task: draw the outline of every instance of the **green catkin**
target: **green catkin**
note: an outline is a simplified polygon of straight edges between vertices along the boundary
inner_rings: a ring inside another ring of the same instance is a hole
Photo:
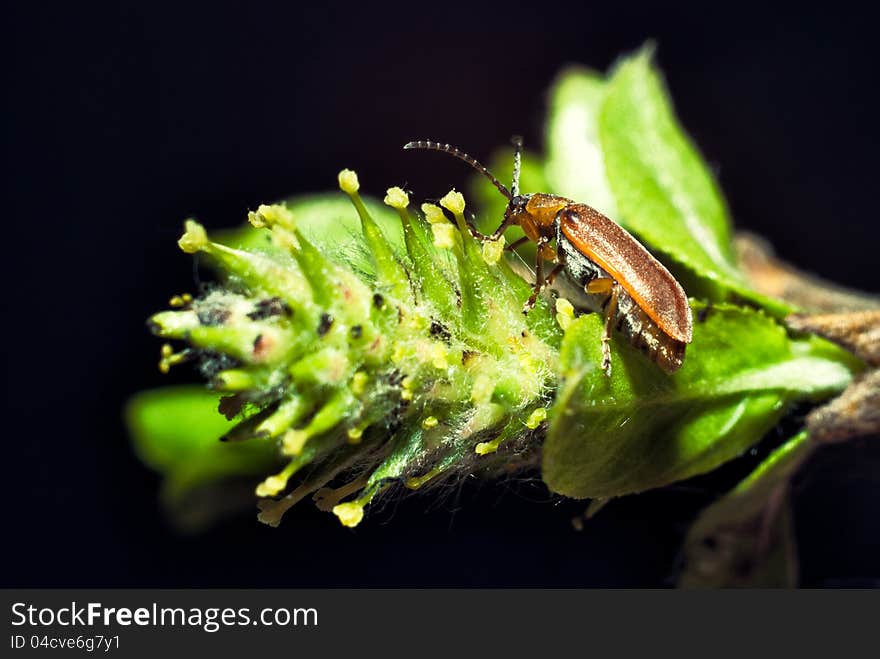
[[[422,217],[410,213],[408,196],[400,188],[389,188],[384,203],[398,211],[406,254],[397,255],[360,198],[357,174],[346,169],[339,174],[340,189],[348,195],[361,222],[361,239],[375,266],[375,282],[329,259],[321,246],[306,239],[296,225],[296,208],[264,205],[248,215],[252,226],[268,233],[288,258],[233,248],[211,241],[203,226],[189,219],[179,245],[186,253],[204,253],[225,285],[200,298],[174,296],[170,310],[154,314],[150,325],[158,336],[190,344],[182,353],[163,346],[161,369],[203,354],[215,360],[218,353],[234,360],[212,377],[213,388],[230,394],[224,406],[241,420],[226,439],[275,442],[287,465],[255,485],[263,522],[276,526],[288,507],[315,492],[320,507],[333,512],[346,527],[360,524],[368,507],[396,482],[419,489],[455,474],[500,467],[506,450],[544,421],[562,334],[550,304],[541,301],[527,318],[519,311],[530,287],[512,271],[503,255],[504,241],[482,245],[471,236],[464,214],[465,199],[454,190],[439,202],[456,218],[451,224],[438,206],[422,204]]]

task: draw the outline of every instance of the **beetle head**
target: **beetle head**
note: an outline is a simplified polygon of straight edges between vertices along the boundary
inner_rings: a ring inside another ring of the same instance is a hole
[[[504,219],[507,220],[510,218],[518,218],[528,214],[527,206],[528,202],[532,195],[530,194],[526,194],[524,195],[517,195],[511,198],[505,210]],[[518,220],[511,220],[514,221],[518,223]]]

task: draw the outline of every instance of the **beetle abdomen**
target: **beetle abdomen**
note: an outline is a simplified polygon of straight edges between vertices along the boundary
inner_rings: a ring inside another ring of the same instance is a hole
[[[659,328],[655,322],[636,303],[628,293],[621,291],[618,295],[618,308],[613,320],[615,328],[628,339],[629,343],[655,362],[667,373],[672,373],[678,370],[683,362],[687,344],[671,337]]]
[[[664,370],[669,373],[675,372],[682,365],[687,344],[670,336],[660,328],[654,320],[642,309],[625,289],[618,287],[617,306],[611,323],[627,340],[632,346],[639,350]],[[611,296],[607,294],[587,294],[584,287],[591,281],[598,278],[613,278],[598,265],[581,252],[559,231],[557,238],[557,252],[559,259],[565,263],[565,271],[569,280],[582,294],[580,301],[588,308],[597,312],[604,312]]]

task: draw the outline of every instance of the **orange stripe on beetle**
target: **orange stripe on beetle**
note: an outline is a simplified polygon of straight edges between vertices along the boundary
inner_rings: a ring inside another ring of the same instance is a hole
[[[672,373],[682,365],[686,345],[692,341],[692,315],[685,292],[671,273],[622,227],[590,206],[560,196],[544,193],[519,195],[519,180],[522,146],[522,138],[514,138],[515,152],[513,184],[510,191],[486,168],[469,155],[450,145],[429,141],[410,142],[403,148],[437,150],[460,158],[488,178],[509,201],[500,225],[491,236],[484,236],[471,227],[472,234],[484,240],[497,240],[510,225],[519,225],[527,237],[537,244],[536,280],[532,294],[524,306],[524,314],[533,307],[540,292],[562,272],[585,292],[587,303],[596,301],[605,318],[605,327],[602,338],[603,370],[610,376],[610,333],[615,328],[666,372]],[[554,269],[545,276],[544,261],[555,263]]]

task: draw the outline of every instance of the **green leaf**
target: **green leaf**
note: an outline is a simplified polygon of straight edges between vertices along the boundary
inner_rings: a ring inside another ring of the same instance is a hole
[[[737,296],[763,307],[778,316],[792,311],[788,306],[752,291],[744,276],[737,268],[732,247],[729,214],[713,176],[678,122],[659,72],[651,65],[651,48],[645,48],[635,56],[621,62],[610,79],[599,116],[599,132],[607,175],[620,215],[614,219],[636,234],[650,247],[668,256],[691,275],[685,283],[687,293],[718,301]]]
[[[684,545],[685,565],[678,582],[681,587],[777,586],[790,587],[795,585],[797,575],[796,554],[789,499],[789,482],[792,475],[815,449],[805,430],[775,450],[744,480],[731,492],[701,512],[689,531]]]
[[[605,161],[599,134],[599,116],[606,94],[608,86],[603,76],[589,69],[571,68],[562,72],[551,88],[546,129],[547,157],[545,171],[549,187],[541,192],[551,192],[588,204],[612,219],[618,217],[617,204],[605,172]]]
[[[146,391],[136,394],[127,404],[125,418],[135,450],[141,460],[166,477],[165,494],[170,500],[176,500],[198,486],[229,476],[262,476],[277,463],[277,448],[274,442],[262,441],[250,441],[238,443],[226,443],[218,440],[241,420],[228,421],[217,411],[220,394],[206,390],[200,386],[179,386]]]
[[[563,383],[558,394],[543,454],[543,478],[556,493],[577,498],[613,497],[642,491],[710,471],[748,449],[782,417],[788,402],[801,399],[819,399],[846,388],[859,364],[848,354],[814,338],[792,339],[778,323],[759,311],[720,304],[697,314],[694,336],[681,369],[670,377],[615,334],[612,345],[612,378],[606,378],[601,371],[601,319],[596,315],[580,316],[566,332],[561,353]]]

